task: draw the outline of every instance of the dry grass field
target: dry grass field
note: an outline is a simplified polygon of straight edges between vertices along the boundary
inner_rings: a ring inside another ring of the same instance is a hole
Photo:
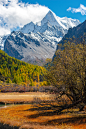
[[[25,103],[35,102],[38,101],[36,102],[40,101],[39,102],[44,100],[45,101],[52,100],[50,99],[54,100],[55,96],[54,94],[50,94],[38,92],[30,92],[22,93],[14,92],[12,93],[0,93],[0,102],[12,103],[16,103],[20,102]]]
[[[57,114],[56,110],[60,108],[60,104],[59,104],[55,101],[50,101],[50,99],[54,100],[55,96],[54,94],[49,94],[41,93],[37,92],[39,93],[1,93],[0,96],[0,103],[1,101],[8,102],[17,102],[21,101],[25,102],[26,101],[31,102],[36,100],[36,103],[29,104],[15,105],[17,104],[13,105],[7,106],[3,108],[0,108],[0,123],[3,123],[8,124],[12,126],[18,126],[19,128],[20,129],[86,129],[86,111],[79,112],[79,109],[75,109],[63,110],[62,114]],[[49,101],[44,101],[46,100],[48,100]],[[41,101],[42,99],[43,101]]]

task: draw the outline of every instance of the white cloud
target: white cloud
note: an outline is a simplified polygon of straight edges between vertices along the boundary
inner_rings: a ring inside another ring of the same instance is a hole
[[[5,35],[10,34],[10,29],[9,28],[1,27],[0,28],[0,36],[1,36]]]
[[[67,11],[71,11],[72,8],[70,6],[67,10]]]
[[[71,11],[72,13],[76,13],[80,12],[82,15],[86,15],[86,7],[83,5],[81,3],[79,8],[73,8],[69,7],[67,10],[67,11]]]
[[[42,18],[46,15],[49,10],[49,8],[44,6],[42,6],[38,4],[30,4],[28,3],[26,4],[22,2],[20,2],[17,0],[0,0],[0,29],[1,27],[0,31],[0,35],[3,34],[1,35],[5,34],[9,34],[13,28],[21,27],[26,24],[32,21],[35,23],[41,20],[42,20]]]

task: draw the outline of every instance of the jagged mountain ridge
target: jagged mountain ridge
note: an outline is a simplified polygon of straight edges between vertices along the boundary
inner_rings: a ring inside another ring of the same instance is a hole
[[[39,22],[35,24],[32,22],[31,22],[27,24],[22,28],[19,30],[23,33],[27,33],[32,32],[36,33],[37,32],[43,33],[50,28],[54,27],[56,29],[62,29],[59,31],[64,31],[62,32],[64,36],[65,33],[67,33],[67,31],[69,28],[73,28],[73,27],[78,25],[79,24],[80,24],[79,20],[69,18],[65,17],[61,18],[57,16],[51,11],[49,11],[46,15],[42,20],[42,21]],[[46,26],[45,30],[41,29],[45,26]]]
[[[28,62],[30,61],[31,63],[35,62],[36,58],[38,61],[38,59],[43,61],[44,60],[47,58],[52,58],[55,52],[56,48],[56,47],[58,43],[67,32],[70,27],[73,27],[78,25],[79,24],[80,24],[79,20],[74,19],[74,20],[70,18],[69,19],[65,17],[63,18],[58,17],[51,11],[49,11],[45,17],[40,22],[36,23],[36,24],[32,22],[27,24],[22,28],[18,31],[13,31],[8,37],[5,42],[4,49],[5,52],[9,55],[11,56],[25,61]]]

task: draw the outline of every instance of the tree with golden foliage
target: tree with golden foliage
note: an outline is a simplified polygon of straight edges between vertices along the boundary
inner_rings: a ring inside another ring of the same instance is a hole
[[[71,43],[72,42],[65,43],[63,47],[65,49],[61,49],[57,50],[56,55],[52,64],[49,68],[49,72],[47,74],[47,78],[54,86],[58,87],[58,89],[61,93],[62,95],[65,94],[69,97],[72,102],[72,106],[81,102],[83,102],[83,104],[86,104],[86,48],[85,39],[83,42],[79,44]]]

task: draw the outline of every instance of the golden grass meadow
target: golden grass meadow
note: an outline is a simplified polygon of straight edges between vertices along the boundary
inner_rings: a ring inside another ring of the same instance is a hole
[[[59,109],[62,104],[62,102],[57,103],[55,99],[55,95],[37,92],[36,93],[32,92],[33,93],[0,93],[0,102],[11,103],[11,105],[6,105],[5,107],[1,107],[0,110],[0,123],[9,124],[7,125],[19,127],[19,129],[86,129],[86,110],[85,110],[81,112],[80,113],[78,108],[72,109],[67,109],[63,110],[62,114],[57,114],[56,110]],[[15,104],[21,102],[22,100],[23,104]],[[24,104],[24,102],[30,103],[28,104]],[[65,96],[63,97],[67,99]],[[34,99],[35,98],[37,99]],[[36,101],[33,101],[34,100]]]

